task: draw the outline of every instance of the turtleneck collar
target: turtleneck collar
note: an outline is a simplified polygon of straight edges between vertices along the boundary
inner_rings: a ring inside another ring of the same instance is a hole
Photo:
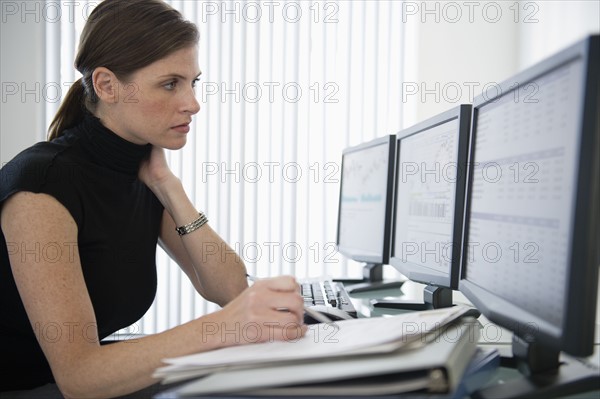
[[[132,143],[122,138],[102,124],[100,119],[87,112],[82,123],[85,149],[93,162],[106,167],[116,172],[126,174],[132,176],[137,176],[140,163],[148,155],[151,150],[152,144],[140,145]]]

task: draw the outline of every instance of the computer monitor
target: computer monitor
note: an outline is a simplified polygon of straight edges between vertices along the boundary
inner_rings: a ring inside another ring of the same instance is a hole
[[[337,247],[339,252],[352,260],[365,263],[362,280],[337,280],[351,285],[346,288],[350,292],[357,292],[374,289],[400,287],[403,281],[384,282],[382,267],[389,262],[391,218],[396,154],[396,135],[388,135],[342,150],[342,168],[338,214]]]
[[[565,356],[559,361],[560,351],[575,356],[588,356],[593,353],[596,303],[598,284],[599,206],[600,202],[599,63],[600,40],[598,36],[592,36],[560,52],[499,85],[495,91],[484,93],[474,100],[469,174],[459,289],[491,321],[513,332],[513,360],[526,377],[479,392],[480,397],[525,396],[533,390],[537,396],[549,397],[600,388],[600,374]]]
[[[463,218],[468,145],[472,105],[462,105],[424,121],[397,134],[397,156],[396,179],[393,214],[392,243],[390,264],[411,281],[427,284],[424,290],[424,302],[415,302],[404,300],[378,300],[373,303],[375,307],[387,307],[414,310],[419,310],[452,306],[452,290],[458,288]]]

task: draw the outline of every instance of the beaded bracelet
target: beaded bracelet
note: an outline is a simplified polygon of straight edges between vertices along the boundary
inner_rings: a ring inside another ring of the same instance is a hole
[[[199,218],[183,226],[177,227],[176,226],[176,230],[180,236],[182,236],[190,233],[198,229],[208,222],[206,215],[201,212],[199,212]]]

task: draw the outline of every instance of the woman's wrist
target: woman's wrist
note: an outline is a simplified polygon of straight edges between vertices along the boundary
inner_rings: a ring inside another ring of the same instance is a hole
[[[226,317],[225,319],[222,314],[224,311],[220,310],[201,317],[192,321],[195,325],[196,333],[201,339],[202,344],[201,349],[203,351],[219,349],[225,347],[231,346],[234,343],[228,342],[227,337],[223,330],[226,325]]]
[[[173,176],[173,178],[164,181],[151,187],[150,188],[162,204],[173,219],[177,226],[184,225],[198,218],[198,212],[189,199],[185,191],[181,182],[177,177]]]

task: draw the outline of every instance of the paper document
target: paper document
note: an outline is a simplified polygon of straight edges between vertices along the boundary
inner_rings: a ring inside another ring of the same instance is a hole
[[[170,372],[184,366],[192,367],[197,370],[203,367],[212,368],[230,367],[236,365],[261,364],[284,361],[314,359],[361,353],[376,353],[393,350],[423,338],[425,334],[436,330],[464,314],[469,309],[460,305],[451,308],[408,313],[390,317],[369,318],[339,321],[331,324],[315,324],[310,326],[305,336],[297,341],[285,342],[281,341],[235,346],[212,351],[165,360],[165,362],[172,365],[158,370],[156,376],[165,375],[160,371]]]

